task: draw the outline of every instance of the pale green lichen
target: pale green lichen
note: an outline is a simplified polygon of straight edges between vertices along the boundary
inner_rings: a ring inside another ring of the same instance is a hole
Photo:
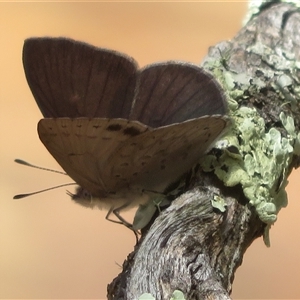
[[[287,183],[287,169],[291,161],[292,153],[299,153],[299,134],[296,135],[292,117],[286,117],[282,112],[280,116],[286,129],[290,133],[287,138],[281,136],[280,132],[276,129],[272,128],[267,132],[265,132],[265,125],[263,120],[258,114],[256,110],[248,107],[242,107],[231,114],[235,122],[235,127],[231,133],[223,138],[224,151],[221,157],[218,158],[213,155],[208,155],[208,159],[203,164],[203,169],[207,171],[214,171],[218,178],[222,180],[226,186],[234,186],[238,184],[242,186],[245,196],[249,199],[249,203],[255,207],[260,219],[265,223],[270,225],[276,221],[278,211],[287,204],[287,196],[285,190]],[[232,155],[227,149],[229,145],[233,145],[239,149],[239,154]],[[240,138],[240,142],[232,136],[234,131]],[[268,234],[266,230],[265,241],[269,245]]]
[[[148,293],[145,293],[141,295],[141,297],[140,295],[138,299],[141,300],[155,300],[155,299],[152,295]]]
[[[185,297],[182,291],[178,290],[175,290],[173,293],[171,298],[169,299],[172,300],[185,300]]]
[[[286,172],[293,154],[299,151],[299,134],[296,136],[293,119],[281,113],[280,117],[284,126],[289,133],[287,138],[281,136],[281,134],[277,129],[272,128],[267,132],[265,132],[265,123],[254,108],[242,107],[234,112],[233,111],[231,116],[234,121],[235,126],[231,132],[215,145],[217,148],[221,148],[223,144],[224,153],[218,158],[213,155],[208,155],[207,159],[203,162],[202,166],[205,171],[210,171],[214,170],[215,174],[223,181],[226,186],[234,186],[240,183],[245,195],[256,209],[259,216],[262,221],[268,224],[273,224],[276,220],[278,211],[287,204],[286,192],[283,192],[286,184]],[[235,146],[240,152],[233,154],[227,150],[231,146]],[[240,142],[236,137],[239,136]]]
[[[221,212],[225,212],[227,204],[224,199],[225,198],[223,198],[219,196],[215,195],[211,201],[212,206],[217,209]]]
[[[254,206],[260,219],[267,224],[265,235],[265,241],[268,245],[268,231],[271,225],[276,221],[279,210],[287,205],[287,196],[285,189],[292,159],[294,155],[300,155],[300,134],[296,130],[293,118],[281,112],[279,116],[282,129],[273,127],[267,131],[265,121],[255,108],[240,105],[248,96],[243,95],[256,95],[260,93],[261,89],[266,87],[266,83],[258,77],[249,76],[255,71],[249,69],[249,73],[237,72],[232,72],[223,58],[220,49],[228,54],[232,46],[228,43],[221,43],[219,47],[220,59],[215,58],[216,52],[205,59],[204,66],[211,71],[223,86],[227,96],[229,113],[233,125],[226,135],[213,146],[221,151],[216,156],[213,151],[202,161],[202,167],[204,171],[212,171],[223,181],[225,185],[231,187],[240,184],[250,204]],[[281,106],[289,104],[293,110],[298,105],[300,97],[300,87],[296,84],[300,63],[292,60],[288,60],[279,48],[273,49],[261,44],[249,45],[247,51],[255,54],[274,68],[264,69],[257,67],[256,71],[262,74],[261,78],[268,81],[282,100]],[[292,86],[293,94],[288,90]]]
[[[185,300],[185,297],[182,291],[178,290],[175,290],[172,295],[170,299],[171,300]],[[152,295],[148,293],[145,293],[143,294],[137,299],[142,300],[155,300],[155,299]]]

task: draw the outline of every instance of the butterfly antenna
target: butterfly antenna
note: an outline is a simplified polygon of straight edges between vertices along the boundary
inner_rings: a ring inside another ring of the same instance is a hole
[[[76,185],[76,183],[68,183],[60,185],[53,187],[49,188],[34,192],[25,194],[19,194],[14,196],[13,199],[19,199],[23,198],[37,194],[51,190],[59,188],[66,186],[72,185]]]
[[[65,172],[55,170],[42,167],[37,166],[29,163],[23,160],[19,159],[15,159],[14,161],[19,164],[20,164],[34,168],[36,168],[42,170],[48,171],[60,174],[67,175]]]

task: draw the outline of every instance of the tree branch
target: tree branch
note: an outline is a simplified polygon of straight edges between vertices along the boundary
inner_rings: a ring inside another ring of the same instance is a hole
[[[123,266],[123,271],[108,288],[108,299],[137,299],[144,293],[149,293],[156,299],[170,299],[175,290],[181,290],[186,299],[229,299],[230,293],[235,271],[242,262],[243,254],[255,239],[265,233],[265,239],[268,243],[268,230],[276,220],[278,211],[286,204],[285,188],[288,176],[294,167],[298,167],[300,151],[299,119],[300,79],[300,12],[295,6],[287,4],[270,5],[262,9],[261,13],[252,18],[231,42],[223,42],[212,48],[203,63],[203,67],[213,73],[226,90],[233,125],[231,129],[205,158],[200,169],[186,193],[174,200],[171,205],[157,217],[152,226],[142,237],[134,252],[130,254]]]

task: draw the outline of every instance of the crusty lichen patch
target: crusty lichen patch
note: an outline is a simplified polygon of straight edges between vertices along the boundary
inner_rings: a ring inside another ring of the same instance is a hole
[[[265,237],[268,245],[268,228],[276,221],[279,210],[287,205],[287,196],[285,190],[289,168],[294,154],[300,155],[300,135],[295,128],[293,118],[282,111],[279,116],[281,123],[277,129],[275,126],[268,129],[263,118],[254,105],[248,106],[243,105],[241,100],[246,90],[255,90],[258,94],[260,89],[265,87],[265,83],[259,79],[243,73],[236,74],[228,71],[222,64],[216,65],[216,61],[207,59],[205,64],[215,75],[223,85],[227,93],[229,112],[233,125],[229,132],[218,141],[214,148],[222,149],[222,154],[212,151],[202,163],[203,170],[209,172],[213,171],[227,186],[232,187],[240,184],[246,197],[249,199],[249,203],[254,206],[260,218],[264,223],[268,224]],[[293,79],[281,71],[269,71],[265,76],[278,79],[272,87],[282,100],[282,105],[293,105],[291,98],[295,100],[295,95],[286,96],[284,92],[288,92],[287,86],[293,84]]]
[[[224,150],[223,154],[219,157],[210,154],[203,162],[202,166],[205,171],[214,171],[218,178],[222,180],[226,186],[234,186],[240,183],[245,195],[256,209],[259,216],[262,221],[268,224],[275,223],[278,211],[287,204],[287,199],[285,191],[285,187],[287,183],[286,172],[287,168],[291,161],[293,153],[299,148],[300,135],[295,134],[292,117],[287,117],[282,113],[280,117],[286,129],[290,130],[287,138],[282,137],[280,132],[276,129],[272,128],[266,133],[264,121],[253,108],[241,107],[231,115],[235,125],[233,129],[216,144],[215,148],[220,148]],[[233,147],[238,150],[238,153],[228,150]]]

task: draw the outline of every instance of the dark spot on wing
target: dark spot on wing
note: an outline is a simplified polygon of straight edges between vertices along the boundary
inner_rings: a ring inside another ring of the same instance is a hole
[[[129,127],[125,129],[123,130],[125,131],[123,131],[125,135],[135,136],[141,133],[142,132],[138,129],[134,127]]]
[[[123,127],[119,124],[113,124],[109,125],[106,129],[109,131],[120,131],[122,128]]]

